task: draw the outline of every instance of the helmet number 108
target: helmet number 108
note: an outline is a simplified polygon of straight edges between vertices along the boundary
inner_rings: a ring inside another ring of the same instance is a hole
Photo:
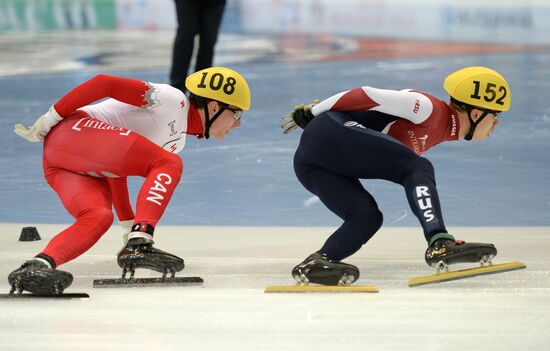
[[[209,80],[208,85],[211,90],[216,91],[222,88],[225,94],[230,95],[234,93],[236,83],[236,79],[232,77],[227,77],[227,79],[220,73],[215,73],[211,75]],[[207,88],[207,77],[209,72],[203,72],[201,80],[197,87],[202,89]]]
[[[507,94],[507,89],[503,86],[498,87],[498,92],[500,95],[497,100],[497,91],[496,89],[497,85],[494,83],[487,83],[483,97],[484,101],[491,102],[496,99],[495,103],[500,105],[504,105],[504,101],[503,101]],[[481,100],[482,96],[480,94],[480,88],[481,82],[474,79],[474,92],[470,97],[474,99]]]

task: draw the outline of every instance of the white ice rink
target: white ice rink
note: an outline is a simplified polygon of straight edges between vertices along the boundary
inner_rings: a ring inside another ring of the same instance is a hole
[[[412,276],[430,274],[432,270],[422,261],[425,243],[418,228],[384,228],[360,251],[347,261],[359,267],[362,275],[357,284],[376,284],[380,289],[379,294],[264,294],[264,286],[292,283],[289,272],[302,258],[319,247],[332,228],[204,227],[159,227],[156,246],[184,257],[187,265],[181,276],[202,276],[206,282],[200,287],[92,289],[93,278],[118,276],[121,272],[116,263],[116,253],[122,242],[118,227],[113,227],[90,252],[61,267],[75,274],[75,283],[65,292],[87,292],[92,297],[88,300],[0,300],[0,350],[118,350],[453,350],[548,350],[550,341],[550,237],[548,227],[514,228],[449,228],[459,238],[495,243],[499,251],[494,263],[517,260],[527,263],[528,269],[412,288],[406,282]],[[54,225],[38,225],[42,240],[35,242],[18,242],[21,224],[2,224],[3,244],[0,250],[0,276],[5,277],[23,261],[41,250],[52,235],[63,227]],[[137,275],[150,278],[158,274],[138,270]],[[9,287],[6,278],[0,282],[0,289],[7,292]]]

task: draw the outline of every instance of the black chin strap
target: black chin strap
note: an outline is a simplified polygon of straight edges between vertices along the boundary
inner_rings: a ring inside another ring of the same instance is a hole
[[[210,128],[217,118],[222,114],[225,109],[226,108],[220,108],[216,114],[212,117],[212,119],[209,118],[208,104],[208,100],[207,103],[204,108],[205,116],[205,131],[204,135],[205,139],[209,139],[210,133],[209,135]]]
[[[477,126],[489,113],[489,111],[483,111],[483,113],[480,117],[476,122],[474,122],[471,116],[472,108],[468,106],[467,110],[470,123],[470,128],[464,139],[468,141],[472,140],[475,130]]]

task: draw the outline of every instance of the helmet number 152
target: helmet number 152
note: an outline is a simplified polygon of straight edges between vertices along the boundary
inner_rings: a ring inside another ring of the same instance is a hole
[[[503,86],[499,86],[497,91],[497,85],[493,83],[487,83],[483,97],[484,101],[491,102],[496,99],[495,103],[500,105],[504,105],[504,101],[503,101],[507,94],[507,89]],[[482,96],[480,94],[480,90],[481,82],[474,79],[474,92],[470,97],[474,99],[481,100]],[[497,94],[499,95],[497,100]]]
[[[222,88],[224,93],[228,95],[232,95],[235,91],[236,79],[232,77],[227,77],[227,79],[220,73],[215,73],[210,76],[208,82],[208,86],[207,86],[207,82],[208,72],[203,72],[200,83],[197,86],[197,88],[206,89],[209,86],[210,90],[216,91]]]

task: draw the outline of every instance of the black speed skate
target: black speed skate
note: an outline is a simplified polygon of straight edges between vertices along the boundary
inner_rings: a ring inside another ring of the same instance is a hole
[[[71,273],[51,268],[44,263],[36,260],[30,260],[26,262],[19,268],[8,275],[8,281],[11,286],[10,294],[16,293],[21,294],[24,290],[38,295],[60,295],[73,282],[73,277]]]
[[[326,255],[318,252],[312,254],[292,270],[292,277],[300,284],[306,285],[310,283],[325,285],[349,285],[356,281],[359,277],[359,271],[357,267],[350,264],[343,263],[338,261],[329,260]]]
[[[142,268],[153,270],[163,273],[163,279],[170,273],[172,278],[175,277],[175,273],[183,270],[184,266],[184,260],[176,256],[153,247],[153,241],[143,238],[135,238],[129,240],[126,246],[118,255],[117,263],[123,269],[122,278],[125,279],[127,272],[130,271],[130,279],[134,279],[135,269]]]
[[[438,272],[443,271],[448,271],[448,265],[452,264],[461,263],[479,262],[482,266],[491,264],[491,259],[496,256],[497,250],[493,244],[477,243],[467,243],[461,240],[452,240],[448,238],[442,238],[434,241],[427,249],[425,255],[426,263],[431,266],[436,267]]]

